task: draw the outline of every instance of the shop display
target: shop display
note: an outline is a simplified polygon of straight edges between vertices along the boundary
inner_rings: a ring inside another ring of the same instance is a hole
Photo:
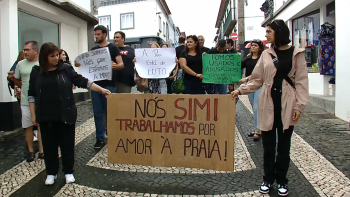
[[[328,23],[324,23],[326,24],[321,25],[321,28],[318,34],[319,42],[320,42],[318,63],[320,70],[320,74],[323,75],[335,75],[335,26]]]

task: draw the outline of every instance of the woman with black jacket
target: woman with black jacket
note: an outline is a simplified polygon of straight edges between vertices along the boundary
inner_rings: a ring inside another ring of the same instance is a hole
[[[28,96],[33,125],[40,125],[43,147],[45,155],[44,159],[47,173],[46,185],[52,185],[57,177],[59,165],[58,146],[60,147],[62,157],[63,171],[65,173],[66,183],[71,183],[75,181],[73,174],[75,137],[75,124],[77,117],[77,110],[75,104],[72,88],[73,84],[81,88],[86,88],[100,93],[105,95],[109,95],[110,91],[99,86],[75,72],[72,66],[59,61],[59,49],[52,43],[46,43],[41,46],[39,57],[39,62],[40,66],[34,66],[31,73],[30,78]]]

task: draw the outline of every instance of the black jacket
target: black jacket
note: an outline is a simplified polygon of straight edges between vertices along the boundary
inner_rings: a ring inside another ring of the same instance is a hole
[[[75,124],[77,117],[77,111],[73,94],[72,86],[73,84],[78,87],[83,88],[88,88],[88,83],[91,85],[90,81],[79,74],[77,74],[72,66],[68,64],[63,64],[59,63],[58,68],[57,79],[57,83],[59,88],[59,92],[61,104],[61,109],[62,121],[66,124]],[[35,111],[37,124],[41,122],[41,118],[40,114],[41,110],[40,108],[41,104],[41,87],[42,75],[44,75],[40,73],[40,66],[34,66],[31,73],[30,77],[28,95],[29,102],[35,102]]]

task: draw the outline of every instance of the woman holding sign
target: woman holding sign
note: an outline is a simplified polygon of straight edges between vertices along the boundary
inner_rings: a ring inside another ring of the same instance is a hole
[[[59,61],[59,49],[52,43],[46,43],[41,46],[39,57],[39,62],[40,66],[34,66],[31,72],[29,86],[28,97],[31,116],[33,125],[39,124],[40,128],[43,147],[45,155],[44,159],[47,173],[46,185],[52,185],[57,177],[59,165],[58,147],[60,147],[62,156],[63,172],[65,173],[66,183],[71,183],[76,181],[73,175],[74,158],[75,136],[75,125],[77,117],[77,110],[74,99],[72,88],[73,84],[78,87],[93,90],[105,95],[110,95],[110,91],[99,86],[75,72],[72,66]]]
[[[203,77],[202,72],[203,65],[202,64],[202,54],[197,36],[193,35],[191,35],[187,37],[187,43],[184,51],[181,52],[180,57],[180,64],[181,68],[185,71],[184,78],[185,91],[184,94],[205,94],[205,91],[202,85],[202,81]]]
[[[262,131],[262,139],[264,151],[264,173],[263,182],[260,187],[260,192],[264,194],[269,193],[271,187],[277,180],[278,188],[278,194],[281,196],[287,196],[289,192],[287,184],[288,184],[287,174],[290,161],[290,153],[291,139],[294,127],[298,122],[301,112],[305,107],[308,102],[308,81],[307,66],[304,53],[305,49],[298,48],[288,45],[290,42],[289,36],[290,32],[283,20],[275,20],[266,27],[266,37],[268,42],[272,44],[272,48],[265,50],[258,61],[249,79],[248,84],[240,86],[238,90],[233,91],[231,94],[234,99],[240,94],[249,94],[255,92],[261,87],[258,114],[258,126]],[[277,158],[276,155],[276,137],[277,139]]]
[[[241,68],[246,70],[245,74],[246,78],[243,78],[238,82],[243,83],[247,83],[261,55],[264,50],[264,46],[261,40],[253,40],[251,43],[250,53],[241,64]],[[249,94],[248,97],[251,105],[253,109],[254,119],[254,132],[252,132],[248,133],[248,136],[253,137],[253,140],[259,140],[261,133],[257,125],[258,114],[259,96],[261,89],[260,87],[258,90],[254,92]]]

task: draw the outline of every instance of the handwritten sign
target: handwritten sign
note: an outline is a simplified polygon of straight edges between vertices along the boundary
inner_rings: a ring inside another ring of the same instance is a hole
[[[166,95],[144,94],[114,94],[107,97],[108,110],[107,120],[108,126],[108,159],[109,163],[116,163],[165,167],[185,167],[192,168],[211,169],[225,171],[233,171],[234,167],[234,143],[235,121],[235,103],[228,96],[222,95]]]
[[[160,78],[168,78],[170,74],[173,70],[174,69],[176,64],[175,60],[176,54],[175,49],[171,48],[147,48],[143,49],[135,49],[135,54],[136,60],[135,67],[140,77],[145,78],[155,79]]]
[[[80,55],[74,61],[80,64],[79,70],[80,74],[89,79],[93,81],[107,80],[111,80],[112,78],[112,64],[110,55],[108,47],[104,47],[87,52]]]
[[[203,56],[203,83],[224,84],[233,84],[238,82],[241,78],[241,56],[237,54],[206,54],[204,55]]]

